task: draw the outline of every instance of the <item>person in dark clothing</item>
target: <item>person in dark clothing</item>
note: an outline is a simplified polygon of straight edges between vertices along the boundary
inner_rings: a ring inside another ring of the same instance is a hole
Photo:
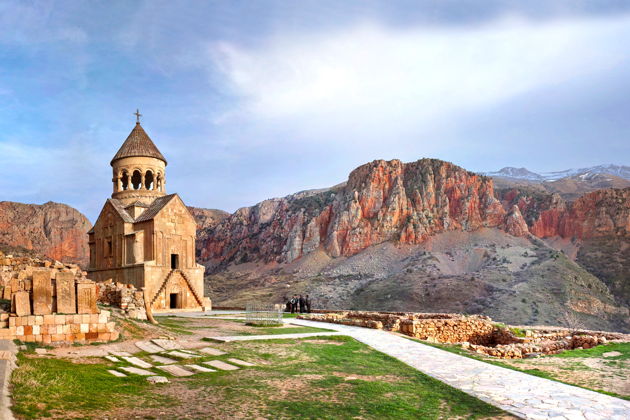
[[[286,302],[285,307],[285,312],[291,312],[292,304],[291,306],[291,301],[289,298]]]
[[[299,294],[299,300],[298,298],[299,306],[299,311],[300,313],[304,313],[305,311],[305,301],[301,294],[300,296]]]
[[[308,294],[305,297],[306,312],[309,313],[311,313],[311,300]]]
[[[297,299],[296,295],[293,295],[292,299],[290,301],[291,309],[291,313],[295,313],[297,309]]]

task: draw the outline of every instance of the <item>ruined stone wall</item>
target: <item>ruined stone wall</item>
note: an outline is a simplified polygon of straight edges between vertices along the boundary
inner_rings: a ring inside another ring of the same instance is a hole
[[[97,284],[86,278],[85,273],[76,265],[38,259],[34,257],[5,255],[0,253],[0,282],[1,294],[5,301],[4,307],[0,312],[0,339],[17,339],[27,342],[38,342],[43,343],[104,341],[115,340],[119,335],[115,328],[115,323],[110,321],[110,311],[99,311],[97,304]],[[6,306],[9,300],[10,307]]]
[[[528,328],[525,332],[525,337],[517,337],[508,327],[493,323],[489,317],[476,315],[466,316],[457,314],[385,312],[337,311],[333,313],[302,315],[298,318],[369,328],[388,330],[431,342],[446,343],[459,343],[464,348],[478,353],[501,358],[517,358],[532,357],[543,354],[551,354],[578,348],[590,348],[612,340],[630,342],[630,336],[625,334],[596,331],[580,330]]]
[[[60,314],[40,315],[14,316],[5,313],[0,315],[0,339],[16,339],[26,342],[35,342],[44,344],[61,343],[108,341],[119,339],[119,334],[115,327],[115,323],[110,321],[110,311],[102,311],[98,314],[86,314],[64,315]]]
[[[103,304],[120,308],[125,314],[131,318],[145,320],[147,319],[144,297],[142,291],[135,288],[133,285],[116,282],[109,280],[99,284],[99,292],[98,301]]]

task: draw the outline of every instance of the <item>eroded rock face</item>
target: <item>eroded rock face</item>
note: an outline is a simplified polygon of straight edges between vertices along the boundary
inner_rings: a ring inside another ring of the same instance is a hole
[[[0,203],[0,243],[32,250],[39,254],[61,261],[77,263],[83,266],[87,265],[89,252],[86,233],[91,227],[89,220],[81,213],[72,207],[62,204],[50,202],[41,205],[17,203],[4,201]]]
[[[630,231],[630,188],[623,189],[608,189],[595,191],[585,194],[573,202],[567,203],[558,194],[548,194],[514,189],[500,193],[502,201],[507,205],[517,206],[529,226],[529,231],[536,236],[542,238],[558,236],[564,238],[587,239],[608,236],[627,236]]]
[[[450,230],[473,230],[483,227],[505,227],[507,213],[494,195],[493,185],[490,178],[469,172],[451,163],[433,159],[423,159],[415,162],[405,164],[398,160],[387,161],[379,160],[360,166],[351,173],[347,183],[328,190],[300,193],[280,199],[267,200],[255,206],[239,210],[212,229],[205,232],[198,244],[201,258],[215,264],[223,262],[243,262],[254,260],[289,262],[320,247],[332,257],[353,255],[370,246],[390,240],[411,244],[423,242],[429,235]]]

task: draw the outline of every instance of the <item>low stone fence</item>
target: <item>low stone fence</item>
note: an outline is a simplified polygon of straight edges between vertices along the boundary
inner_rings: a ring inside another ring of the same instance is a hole
[[[41,344],[104,341],[118,340],[119,334],[115,328],[115,323],[110,321],[110,311],[102,311],[98,314],[84,314],[64,315],[60,314],[40,315],[14,316],[7,314],[0,314],[0,321],[7,326],[0,329],[0,339],[16,339],[26,342],[37,342]]]
[[[552,354],[567,350],[579,348],[589,348],[605,343],[609,340],[630,341],[630,336],[623,334],[597,331],[557,329],[550,331],[538,328],[525,331],[526,337],[518,337],[505,325],[493,323],[489,317],[477,315],[467,316],[458,314],[349,311],[338,311],[334,313],[301,315],[297,318],[399,332],[412,337],[431,342],[460,344],[466,349],[479,353],[502,358],[516,358],[531,357],[542,354]]]

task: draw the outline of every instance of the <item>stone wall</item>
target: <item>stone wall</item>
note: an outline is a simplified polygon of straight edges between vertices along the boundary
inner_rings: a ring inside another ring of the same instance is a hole
[[[116,282],[108,280],[99,284],[99,294],[98,299],[99,303],[116,307],[121,309],[125,314],[131,318],[145,320],[147,319],[143,291],[136,289],[133,285]]]
[[[116,340],[120,335],[115,329],[115,323],[110,321],[110,311],[100,311],[97,305],[97,284],[86,278],[85,273],[77,265],[39,259],[34,257],[6,255],[0,253],[0,285],[1,295],[5,301],[4,309],[0,313],[0,339],[17,339],[27,342],[37,342],[45,344],[65,342],[83,342]],[[10,301],[10,307],[5,306]]]
[[[461,344],[463,348],[479,353],[502,358],[517,358],[532,357],[543,354],[551,354],[578,348],[590,348],[612,340],[630,342],[630,335],[609,332],[552,328],[529,327],[525,330],[525,337],[517,337],[507,326],[493,323],[489,317],[477,315],[469,316],[457,314],[385,312],[337,311],[333,313],[302,315],[298,318],[348,325],[387,330],[400,333],[429,342]],[[522,330],[527,327],[518,327]]]
[[[118,339],[119,335],[115,328],[115,323],[110,321],[110,311],[102,311],[97,314],[84,314],[64,315],[60,314],[17,316],[4,313],[0,315],[0,339],[16,339],[26,342],[37,342],[42,344],[84,342],[109,341]]]

